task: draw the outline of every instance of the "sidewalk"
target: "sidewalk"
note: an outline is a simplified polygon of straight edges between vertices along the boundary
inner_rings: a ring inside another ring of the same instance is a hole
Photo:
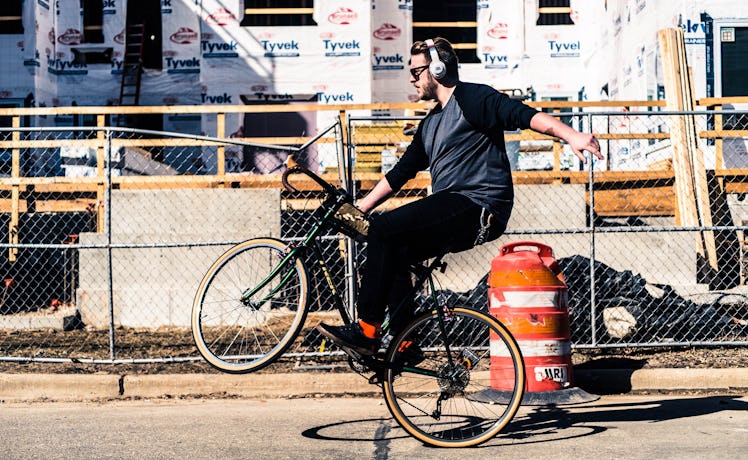
[[[230,375],[226,374],[144,374],[122,375],[98,374],[0,374],[0,402],[25,401],[80,401],[125,398],[181,398],[186,397],[294,398],[337,395],[342,396],[376,396],[381,390],[355,373],[298,372],[299,373]],[[591,369],[575,370],[575,385],[593,394],[607,394],[649,391],[748,391],[748,368],[692,369],[684,368],[660,369]]]

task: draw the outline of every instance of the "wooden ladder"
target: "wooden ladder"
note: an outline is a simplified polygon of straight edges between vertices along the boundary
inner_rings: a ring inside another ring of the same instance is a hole
[[[144,24],[131,24],[127,26],[120,92],[119,101],[119,106],[135,106],[139,105],[141,78],[143,70],[143,54],[145,38],[144,33]],[[117,115],[117,126],[125,126],[129,124],[127,118],[124,114]]]

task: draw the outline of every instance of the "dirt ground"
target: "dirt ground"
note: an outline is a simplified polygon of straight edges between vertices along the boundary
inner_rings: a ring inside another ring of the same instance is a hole
[[[79,330],[66,332],[51,330],[30,331],[26,330],[0,331],[0,369],[0,373],[92,373],[115,374],[200,373],[219,373],[199,358],[189,329],[164,329],[154,330],[117,329],[115,336],[115,364],[111,363],[109,335],[106,331]],[[748,367],[748,341],[745,346],[727,347],[687,347],[608,349],[575,349],[571,355],[575,366],[582,368],[717,368]],[[344,371],[348,369],[346,359],[340,356],[321,358],[287,357],[258,372],[271,373],[330,369]],[[69,362],[65,363],[26,361],[4,361],[8,357],[47,359],[53,360],[59,358],[88,361],[92,359],[103,362]],[[133,359],[140,361],[165,357],[168,362],[126,362]],[[306,350],[297,348],[297,352]]]

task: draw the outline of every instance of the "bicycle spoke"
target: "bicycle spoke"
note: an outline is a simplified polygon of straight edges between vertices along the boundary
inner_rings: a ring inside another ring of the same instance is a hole
[[[510,340],[519,360],[519,352],[511,337],[496,320],[481,313],[466,309],[455,309],[454,313],[445,320],[434,314],[423,315],[405,329],[391,344],[388,359],[396,363],[401,344],[410,342],[430,345],[423,350],[424,360],[412,369],[405,367],[400,375],[392,370],[388,372],[385,381],[385,398],[394,417],[411,434],[427,443],[439,446],[466,446],[481,443],[498,433],[511,419],[519,406],[519,401],[516,397],[506,402],[484,398],[483,393],[491,390],[491,363],[489,349],[489,340]],[[519,393],[520,399],[524,381],[524,373],[515,379],[516,386],[510,393]],[[440,324],[444,324],[444,334],[441,328]],[[431,375],[425,375],[425,371],[430,371]]]
[[[272,280],[265,278],[283,258],[286,250],[286,244],[270,239],[259,239],[256,244],[252,241],[242,243],[228,251],[215,264],[205,277],[193,308],[193,330],[198,348],[209,363],[227,372],[247,372],[268,364],[286,349],[300,329],[306,313],[305,309],[307,292],[305,271],[298,261],[290,261],[290,265],[278,271]],[[242,301],[243,292],[255,292],[253,296]]]

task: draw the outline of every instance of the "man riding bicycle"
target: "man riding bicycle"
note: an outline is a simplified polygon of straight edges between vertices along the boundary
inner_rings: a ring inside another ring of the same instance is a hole
[[[432,181],[432,194],[422,199],[372,217],[367,236],[367,261],[363,270],[357,305],[359,322],[344,326],[318,325],[318,330],[335,343],[364,354],[374,354],[379,348],[387,308],[397,306],[413,290],[409,265],[448,252],[459,252],[498,238],[506,228],[513,204],[513,188],[510,164],[506,153],[504,130],[529,129],[565,140],[580,160],[586,163],[585,150],[602,159],[599,143],[592,134],[578,132],[557,119],[513,99],[487,85],[459,81],[457,56],[449,42],[442,38],[416,42],[411,46],[410,79],[421,100],[436,100],[437,104],[420,123],[411,143],[399,161],[357,205],[364,213],[371,212],[422,170],[429,169]],[[390,331],[394,333],[411,318],[412,308],[405,307],[389,320]]]

